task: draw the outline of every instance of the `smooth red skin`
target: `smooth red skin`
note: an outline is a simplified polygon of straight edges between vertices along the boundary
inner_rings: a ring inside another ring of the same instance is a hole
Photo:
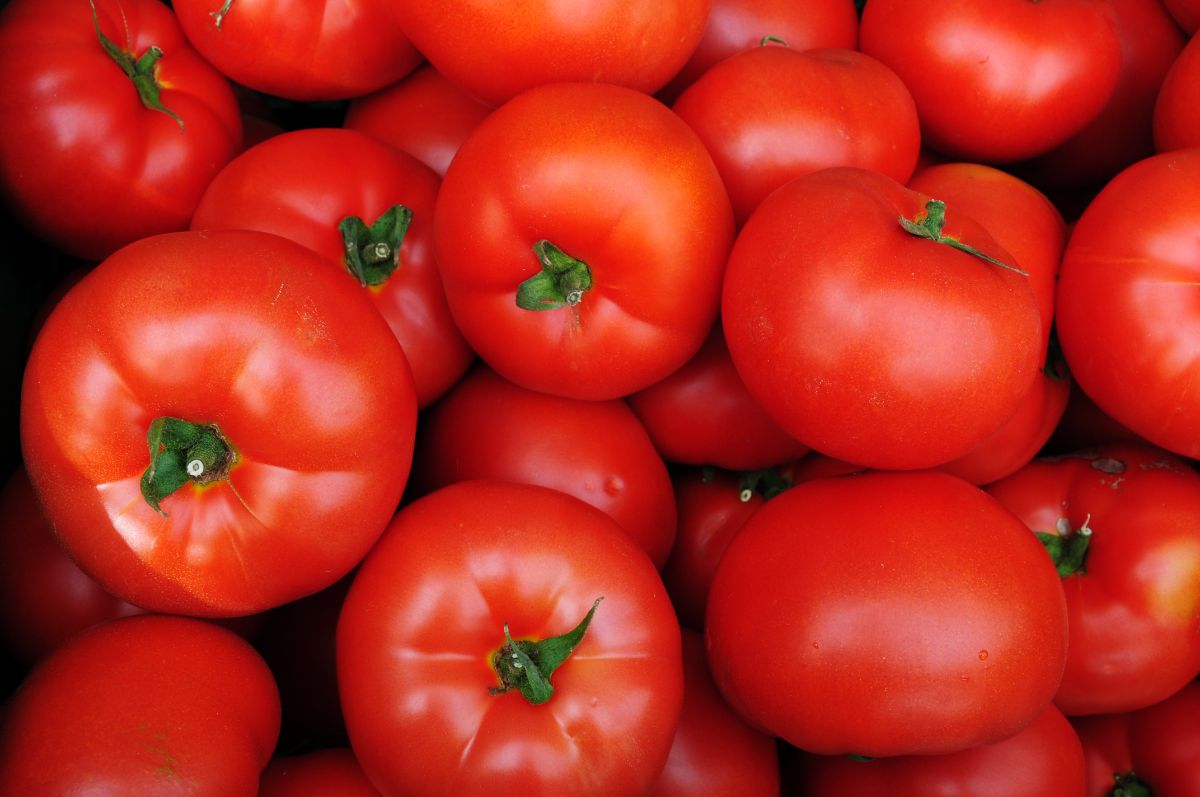
[[[204,0],[175,0],[173,4],[180,24],[192,45],[209,61],[235,82],[261,92],[297,101],[340,100],[360,96],[400,80],[422,62],[422,57],[402,32],[401,14],[390,0],[357,0],[353,2],[299,2],[295,0],[235,0],[218,29],[213,14],[222,5]]]
[[[1200,3],[1195,0],[1163,0],[1163,4],[1176,22],[1189,36],[1200,30]]]
[[[857,45],[858,15],[852,0],[810,0],[802,4],[786,0],[713,0],[702,37],[686,63],[675,76],[657,95],[666,102],[672,103],[683,90],[715,64],[737,53],[760,46],[764,36],[771,35],[798,51],[822,48],[854,49]]]
[[[569,397],[598,400],[625,396],[665,378],[697,353],[717,316],[722,275],[734,232],[732,212],[719,175],[700,139],[681,119],[650,97],[628,89],[600,84],[557,84],[530,90],[495,111],[462,145],[444,178],[434,217],[437,252],[451,312],[468,342],[495,371],[523,387]],[[544,238],[590,266],[594,283],[578,305],[551,310],[525,311],[514,304],[518,286],[542,269],[531,247]]]
[[[1200,672],[1200,476],[1180,461],[1153,447],[1119,444],[1073,455],[1036,461],[986,489],[1034,531],[1054,533],[1059,519],[1066,516],[1074,529],[1086,523],[1093,531],[1083,570],[1062,580],[1071,624],[1066,670],[1054,702],[1069,716],[1132,711],[1159,701],[1181,688]],[[1106,463],[1124,463],[1123,470],[1113,474]]]
[[[1200,456],[1200,397],[1193,388],[1200,374],[1200,319],[1194,307],[1192,288],[1200,268],[1200,147],[1153,156],[1138,163],[1118,175],[1093,199],[1075,226],[1064,255],[1057,294],[1056,329],[1074,380],[1103,412],[1152,443],[1186,457]]]
[[[1190,797],[1200,792],[1200,689],[1200,681],[1194,681],[1163,701],[1135,712],[1074,718],[1072,722],[1082,742],[1088,770],[1088,797],[1108,797],[1112,789],[1114,775],[1134,772],[1143,783],[1151,788],[1154,797]]]
[[[665,464],[637,416],[622,400],[584,401],[522,389],[482,366],[475,368],[423,417],[414,456],[412,495],[420,495],[455,482],[487,478],[541,485],[569,494],[609,514],[658,567],[663,566],[676,535],[676,509],[671,480]]]
[[[693,465],[706,465],[732,470],[759,470],[797,459],[809,451],[806,446],[792,438],[769,417],[748,392],[730,357],[719,322],[694,357],[665,379],[628,397],[627,402],[642,422],[662,457],[670,462]]]
[[[739,226],[770,192],[794,178],[826,167],[849,166],[875,170],[904,183],[913,173],[920,147],[920,127],[912,95],[896,73],[876,59],[850,49],[797,50],[791,47],[769,45],[747,49],[713,66],[687,88],[671,108],[693,128],[709,150],[727,188]]]
[[[431,64],[456,85],[490,105],[497,106],[528,89],[551,83],[585,81],[624,86],[648,94],[662,87],[681,68],[700,40],[712,0],[517,0],[501,5],[462,0],[447,0],[434,4],[419,0],[393,0],[393,5],[406,34]]]
[[[905,756],[858,761],[846,756],[824,756],[802,755],[801,793],[809,797],[926,797],[930,795],[969,795],[973,797],[1085,797],[1084,755],[1080,741],[1068,720],[1052,704],[1039,713],[1027,727],[1012,737],[990,744],[942,756]]]
[[[257,797],[345,797],[380,797],[380,792],[371,784],[349,748],[328,748],[295,755],[276,757],[263,770]]]
[[[412,155],[430,167],[440,175],[444,175],[457,150],[470,133],[489,115],[493,108],[470,95],[448,80],[431,65],[425,64],[397,83],[351,101],[346,110],[343,124],[345,128],[367,133]]]
[[[383,794],[426,795],[644,795],[665,765],[681,712],[684,688],[679,627],[654,565],[605,514],[573,497],[541,486],[480,481],[454,484],[404,507],[362,566],[344,605],[338,627],[338,668],[343,707],[353,748],[364,770]],[[573,629],[600,596],[604,596],[581,643],[551,678],[555,691],[548,703],[534,706],[516,692],[489,694],[498,681],[490,657],[503,643],[505,622],[514,638],[544,639]]]
[[[773,498],[746,521],[718,565],[709,594],[706,629],[710,666],[724,697],[747,722],[802,749],[819,754],[885,756],[951,753],[1006,738],[1024,729],[1051,700],[1061,677],[1067,649],[1067,616],[1061,583],[1043,548],[1018,520],[980,489],[942,472],[868,472],[805,482]]]
[[[721,557],[746,520],[762,506],[764,500],[761,494],[752,491],[743,501],[739,477],[732,473],[719,470],[708,472],[697,469],[685,469],[672,476],[679,519],[675,543],[662,570],[662,577],[682,626],[703,632],[708,593],[714,573]]]
[[[703,637],[699,632],[684,629],[682,634],[685,681],[683,710],[668,759],[661,776],[647,797],[727,797],[735,794],[741,797],[778,797],[780,793],[780,774],[776,740],[747,726],[724,701],[709,673]]]
[[[1043,334],[1033,293],[1026,278],[950,247],[910,235],[896,221],[923,213],[927,198],[876,172],[838,167],[797,178],[768,197],[740,231],[726,268],[721,316],[729,352],[744,383],[770,417],[796,439],[832,457],[874,468],[911,469],[936,466],[964,455],[1011,416],[1031,386],[1044,353]],[[948,205],[944,232],[1005,261],[1011,259],[976,222]]]
[[[141,610],[109,594],[75,564],[58,543],[43,514],[23,467],[18,467],[0,493],[0,636],[6,649],[26,665],[37,662],[76,633],[106,620],[137,613]]]
[[[1195,101],[1200,90],[1200,38],[1194,35],[1175,60],[1163,79],[1154,108],[1153,122],[1155,147],[1160,152],[1200,147],[1200,105]]]
[[[141,240],[108,258],[70,290],[47,319],[27,364],[22,400],[22,444],[27,470],[52,527],[80,566],[110,592],[149,610],[206,616],[253,614],[319,590],[341,577],[363,557],[394,513],[408,476],[416,419],[415,395],[405,359],[392,334],[355,283],[336,273],[320,255],[277,236],[251,231],[177,232]],[[219,426],[239,456],[227,479],[203,487],[190,483],[162,501],[163,518],[140,495],[140,478],[150,461],[145,437],[153,419],[167,415]]]
[[[185,229],[203,190],[218,170],[241,149],[242,125],[237,103],[228,81],[190,48],[169,8],[157,0],[96,0],[101,30],[114,42],[140,56],[153,44],[165,51],[157,66],[162,103],[184,121],[184,130],[167,114],[144,107],[131,81],[99,44],[89,5],[75,0],[13,0],[0,12],[0,130],[0,186],[5,200],[21,223],[57,248],[81,259],[100,260],[123,245],[152,234]]]
[[[0,737],[0,794],[64,797],[70,795],[170,797],[181,794],[222,796],[256,794],[260,772],[271,756],[279,726],[279,701],[269,669],[251,647],[235,634],[202,621],[170,616],[139,616],[114,620],[81,633],[40,663],[8,702]]]
[[[1028,159],[1056,147],[1084,128],[1102,109],[1116,86],[1121,62],[1120,40],[1110,7],[1097,0],[958,0],[940,4],[934,13],[916,14],[905,0],[872,0],[864,9],[859,30],[859,49],[889,65],[909,86],[920,115],[924,143],[953,157],[993,164]]]
[[[436,173],[413,157],[360,132],[338,129],[302,129],[278,135],[238,156],[217,175],[201,199],[191,225],[192,229],[252,229],[284,236],[324,255],[347,280],[358,281],[346,268],[344,239],[337,226],[346,216],[359,216],[368,226],[394,205],[401,204],[413,211],[413,219],[405,235],[396,271],[381,286],[361,288],[391,327],[412,369],[419,406],[425,407],[461,378],[475,356],[457,329],[446,302],[433,246],[433,213],[440,181]]]

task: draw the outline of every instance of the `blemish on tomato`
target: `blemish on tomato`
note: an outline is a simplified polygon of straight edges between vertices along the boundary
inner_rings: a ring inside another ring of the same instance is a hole
[[[986,661],[989,655],[988,651],[985,649],[979,651],[978,657],[980,661]]]

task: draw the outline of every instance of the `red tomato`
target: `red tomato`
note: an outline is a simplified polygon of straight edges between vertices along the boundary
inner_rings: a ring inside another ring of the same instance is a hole
[[[416,401],[406,361],[395,338],[355,283],[334,271],[320,255],[275,235],[245,231],[171,233],[137,241],[111,256],[71,289],[47,319],[26,367],[22,409],[22,439],[27,471],[54,530],[83,569],[113,593],[146,609],[211,616],[253,613],[307,595],[339,579],[364,556],[394,512],[407,479],[415,429]]]
[[[585,401],[535,392],[514,385],[483,366],[476,368],[423,417],[414,458],[412,494],[422,494],[458,481],[489,478],[546,486],[574,496],[606,512],[659,567],[665,562],[676,534],[675,502],[668,470],[636,415],[621,400]]]
[[[1178,25],[1190,35],[1200,29],[1200,0],[1162,0],[1165,6]]]
[[[440,175],[444,175],[453,157],[464,140],[491,112],[492,108],[476,99],[449,81],[428,63],[400,81],[371,94],[354,99],[347,107],[343,124],[345,128],[367,133],[412,155],[433,169]]]
[[[1200,673],[1200,475],[1178,460],[1150,446],[1114,445],[1084,453],[1037,461],[987,489],[1045,541],[1062,575],[1070,621],[1068,659],[1056,703],[1068,716],[1131,711],[1164,699]]]
[[[1170,67],[1164,78],[1156,99],[1153,118],[1154,138],[1157,150],[1161,152],[1179,149],[1200,147],[1200,103],[1195,102],[1200,89],[1200,42],[1200,38],[1194,35]]]
[[[747,390],[731,360],[719,322],[714,327],[700,350],[694,357],[665,379],[626,398],[627,402],[642,421],[663,458],[676,463],[713,466],[730,470],[757,470],[792,461],[807,453],[807,447],[795,440],[769,418]]]
[[[1159,155],[1143,160],[1118,175],[1095,197],[1076,224],[1063,258],[1057,297],[1056,329],[1074,380],[1104,412],[1150,442],[1184,456],[1200,456],[1200,394],[1191,388],[1200,370],[1200,327],[1192,290],[1200,272],[1200,148]]]
[[[901,469],[935,466],[964,455],[1010,417],[1031,387],[1044,351],[1038,311],[1028,278],[946,244],[946,237],[991,254],[1002,262],[1012,260],[983,229],[952,206],[945,208],[945,228],[935,233],[936,204],[883,175],[861,169],[834,168],[799,177],[770,195],[742,228],[729,259],[724,282],[722,321],[731,357],[748,390],[771,417],[796,439],[834,458],[878,468]],[[905,231],[903,219],[922,235]]]
[[[1013,515],[978,488],[942,472],[869,472],[801,483],[771,500],[747,520],[719,562],[709,594],[706,629],[710,662],[716,683],[735,710],[749,723],[812,753],[878,756],[950,753],[1008,738],[1028,725],[1053,697],[1061,678],[1067,650],[1067,615],[1061,584],[1044,550]]]
[[[500,482],[466,482],[452,485],[404,507],[362,566],[350,589],[338,626],[338,673],[343,707],[353,749],[367,774],[384,795],[626,795],[645,795],[664,768],[681,712],[683,685],[679,626],[653,564],[605,514],[571,496],[543,487]],[[547,676],[551,694],[524,694],[537,677],[511,689],[521,673],[536,670]]]
[[[365,797],[380,797],[380,793],[366,777],[351,750],[343,748],[329,748],[296,755],[278,757],[272,760],[263,771],[257,797]]]
[[[40,663],[9,702],[0,731],[0,794],[15,795],[119,794],[143,797],[174,797],[178,795],[255,795],[260,773],[271,755],[279,725],[279,701],[269,669],[244,640],[209,623],[180,617],[140,616],[110,621],[80,634]]]
[[[127,243],[152,234],[185,229],[205,187],[219,169],[241,148],[241,117],[230,83],[190,48],[170,9],[158,0],[95,0],[95,20],[87,3],[76,0],[13,0],[0,11],[0,130],[0,190],[20,221],[54,246],[80,258],[100,260]],[[142,98],[132,76],[135,61],[143,65],[146,100]]]
[[[676,100],[672,109],[695,130],[713,157],[730,196],[737,221],[740,225],[768,194],[791,179],[825,167],[850,166],[875,170],[904,183],[912,175],[921,143],[917,111],[907,87],[891,69],[871,57],[849,49],[796,50],[789,47],[766,45],[745,50],[715,65],[696,80]]]
[[[681,68],[699,42],[712,0],[517,0],[503,4],[486,4],[465,0],[443,0],[435,4],[421,0],[393,0],[406,34],[431,63],[451,81],[491,105],[498,105],[525,90],[548,83],[586,81],[614,84],[649,93],[659,89]]]
[[[301,243],[337,264],[346,278],[359,283],[391,327],[411,366],[420,407],[429,404],[463,376],[474,355],[451,319],[433,251],[433,213],[439,182],[436,174],[418,160],[362,133],[336,129],[305,129],[278,135],[238,156],[217,175],[201,199],[191,229],[250,229],[273,233]]]
[[[907,0],[871,0],[864,8],[860,30],[860,49],[889,65],[907,84],[916,102],[926,144],[951,156],[986,162],[1009,162],[1029,158],[1053,149],[1084,128],[1101,111],[1116,86],[1121,60],[1120,41],[1111,9],[1098,0],[956,0],[941,3],[928,13],[915,13]]]
[[[467,341],[494,370],[522,387],[576,398],[605,399],[628,395],[668,376],[697,352],[716,319],[722,274],[733,234],[732,214],[720,177],[702,143],[685,123],[654,99],[629,89],[599,84],[558,84],[529,90],[491,114],[463,144],[444,177],[434,218],[439,261],[451,310]]]
[[[942,756],[903,756],[862,761],[845,756],[802,756],[802,793],[807,797],[926,797],[930,795],[969,795],[973,797],[1085,797],[1084,757],[1080,741],[1068,720],[1051,704],[1038,714],[1028,726],[1013,736],[997,742]]]
[[[265,93],[294,100],[337,100],[360,96],[401,79],[421,63],[421,56],[401,32],[400,14],[391,0],[358,0],[333,4],[284,0],[173,0],[173,6],[188,40],[210,62],[237,83]]]

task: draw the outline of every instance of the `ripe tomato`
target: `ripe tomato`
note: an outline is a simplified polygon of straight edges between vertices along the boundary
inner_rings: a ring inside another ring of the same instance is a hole
[[[1176,22],[1182,29],[1190,35],[1200,29],[1200,0],[1163,0],[1165,6]]]
[[[241,148],[242,122],[230,83],[189,46],[170,9],[158,0],[95,0],[95,14],[80,0],[13,0],[0,13],[0,130],[0,191],[21,222],[58,248],[83,259],[100,260],[121,246],[151,234],[185,229],[203,190],[216,172]]]
[[[720,177],[702,143],[685,123],[654,99],[633,90],[609,85],[576,83],[545,86],[527,91],[494,112],[465,141],[444,177],[435,214],[436,249],[452,314],[469,343],[496,372],[522,387],[576,398],[605,399],[627,395],[668,376],[698,351],[717,316],[722,275],[733,234],[732,212]]]
[[[257,797],[374,797],[380,797],[380,793],[369,781],[351,751],[345,748],[328,748],[305,753],[274,758],[263,771]]]
[[[706,629],[710,662],[716,683],[735,710],[751,724],[811,753],[877,756],[944,754],[1006,739],[1026,727],[1051,700],[1061,679],[1067,648],[1067,613],[1061,584],[1044,550],[1017,519],[980,489],[942,472],[872,472],[803,482],[767,502],[746,521],[719,563],[709,592]]]
[[[278,236],[250,231],[174,232],[141,240],[118,251],[71,288],[48,318],[29,357],[22,399],[22,443],[28,473],[53,529],[82,568],[117,596],[150,610],[214,616],[254,613],[313,592],[340,578],[364,556],[394,512],[408,477],[417,409],[411,375],[396,339],[355,283],[336,272],[319,254]]]
[[[646,794],[666,763],[683,702],[680,630],[654,565],[605,514],[573,497],[548,488],[513,483],[478,481],[454,484],[405,506],[361,567],[347,597],[338,626],[338,671],[342,702],[352,747],[366,773],[385,796],[550,794],[623,796]],[[527,682],[511,687],[521,673],[531,673]]]
[[[1151,446],[1113,445],[1078,454],[1037,461],[986,489],[1043,539],[1061,572],[1070,620],[1067,666],[1055,702],[1069,716],[1130,711],[1161,701],[1200,673],[1200,475],[1183,463]]]
[[[0,737],[0,794],[13,795],[122,794],[143,797],[173,797],[180,794],[255,795],[260,775],[274,748],[279,725],[279,701],[269,669],[247,643],[233,633],[201,620],[164,616],[137,616],[110,621],[81,633],[40,663],[7,705]]]
[[[1194,35],[1172,64],[1164,78],[1156,99],[1153,120],[1155,147],[1161,152],[1200,146],[1200,104],[1194,102],[1200,87],[1200,39]]]

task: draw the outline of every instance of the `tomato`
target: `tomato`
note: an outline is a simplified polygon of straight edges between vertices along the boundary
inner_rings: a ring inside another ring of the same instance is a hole
[[[664,768],[680,716],[684,688],[679,627],[654,565],[604,513],[573,497],[545,487],[478,480],[451,485],[405,506],[361,567],[347,597],[338,626],[338,677],[351,745],[365,772],[384,795],[542,794],[619,796],[646,794]]]
[[[8,795],[131,794],[150,797],[186,794],[255,795],[260,773],[271,755],[279,725],[279,701],[269,669],[246,642],[229,631],[199,620],[162,616],[139,616],[113,620],[83,632],[38,664],[8,703],[0,733],[0,793]]]
[[[431,65],[425,64],[402,80],[368,95],[351,100],[346,109],[343,124],[345,128],[367,133],[412,155],[443,176],[463,140],[490,114],[492,108],[473,97],[449,81]]]
[[[651,97],[623,87],[582,83],[549,85],[530,90],[496,110],[463,144],[444,177],[434,217],[437,252],[451,312],[468,342],[496,372],[522,387],[576,398],[607,399],[628,395],[668,376],[697,352],[716,319],[722,275],[733,235],[732,213],[720,177],[702,143],[684,122]]]
[[[1061,573],[1071,622],[1066,670],[1054,702],[1069,716],[1130,711],[1150,705],[1178,690],[1200,672],[1200,476],[1185,464],[1151,446],[1111,445],[1087,452],[1034,462],[987,489],[1045,541]]]
[[[95,0],[95,18],[87,3],[76,0],[13,0],[0,11],[0,129],[0,192],[19,220],[55,247],[80,258],[100,260],[123,245],[152,234],[185,229],[203,190],[215,174],[240,148],[243,130],[237,103],[228,81],[188,45],[171,10],[158,0]],[[137,68],[146,75],[132,78]]]
[[[920,144],[920,128],[911,93],[895,72],[872,57],[847,49],[800,50],[766,44],[730,56],[697,78],[672,105],[674,111],[695,130],[712,155],[728,190],[737,221],[740,225],[769,193],[795,177],[826,167],[849,166],[875,170],[905,183],[915,168]]]
[[[1200,267],[1200,148],[1155,155],[1128,168],[1110,182],[1088,206],[1074,228],[1063,259],[1057,296],[1057,332],[1074,380],[1104,413],[1154,444],[1184,456],[1200,456],[1200,395],[1191,387],[1200,371],[1200,329],[1191,291]]]
[[[795,440],[769,418],[747,390],[731,360],[719,322],[694,357],[666,378],[627,397],[627,402],[645,426],[660,454],[670,462],[695,465],[708,465],[731,470],[756,470],[796,460],[808,451],[807,447]]]
[[[1041,711],[1028,726],[1013,736],[997,742],[942,756],[903,756],[862,761],[845,756],[803,756],[801,783],[805,797],[924,797],[931,794],[966,795],[973,797],[1085,797],[1084,757],[1080,740],[1062,713],[1051,704]]]
[[[1126,795],[1151,794],[1155,797],[1188,797],[1200,793],[1200,718],[1200,681],[1194,681],[1165,700],[1134,712],[1080,717],[1072,720],[1082,742],[1088,770],[1088,797],[1111,797],[1115,786],[1124,787]]]
[[[1008,738],[1027,726],[1052,699],[1061,678],[1067,650],[1067,613],[1061,584],[1045,552],[1018,519],[978,488],[942,472],[871,472],[803,482],[772,499],[746,521],[717,566],[708,598],[706,632],[710,663],[716,683],[732,707],[749,723],[811,753],[884,756],[950,753]]]
[[[636,415],[621,400],[587,401],[544,394],[518,387],[483,366],[476,368],[423,417],[414,457],[414,482],[411,494],[425,493],[457,481],[488,478],[543,485],[572,495],[610,515],[639,547],[660,567],[666,559],[676,533],[676,510],[670,477],[665,465]]]
[[[498,105],[525,90],[547,83],[589,81],[625,86],[648,94],[660,88],[681,68],[701,38],[711,0],[518,0],[501,5],[480,3],[469,0],[443,0],[435,5],[421,0],[393,0],[405,33],[430,63],[455,84],[489,104]]]
[[[941,3],[929,13],[913,14],[911,5],[903,0],[871,0],[864,8],[860,29],[860,49],[891,67],[911,89],[921,120],[924,143],[953,157],[990,163],[1020,161],[1051,150],[1084,128],[1101,111],[1116,87],[1121,61],[1120,41],[1111,9],[1097,0],[957,0]]]
[[[1044,352],[1041,324],[1032,290],[1025,276],[945,244],[948,237],[1004,262],[1012,260],[974,220],[872,171],[835,167],[799,177],[769,196],[741,229],[726,267],[721,316],[730,355],[746,386],[770,417],[796,439],[829,456],[870,467],[896,469],[931,467],[962,456],[1010,417],[1031,387]],[[945,227],[935,232],[943,209]]]
[[[379,797],[379,793],[366,777],[351,750],[344,748],[329,748],[296,755],[278,757],[272,760],[263,771],[257,797],[327,797],[332,794],[341,797]]]
[[[278,135],[238,156],[217,175],[200,200],[191,229],[253,229],[277,234],[303,244],[334,262],[346,278],[360,284],[391,327],[412,369],[419,406],[427,406],[461,377],[475,356],[455,326],[445,299],[433,249],[433,213],[439,182],[436,174],[414,158],[358,132],[334,129],[304,129]],[[295,168],[297,163],[309,164],[303,171]]]
[[[359,288],[312,251],[272,234],[246,231],[170,233],[141,240],[118,251],[77,283],[59,303],[42,328],[26,369],[22,409],[22,442],[28,474],[54,531],[83,569],[109,591],[145,609],[211,616],[251,614],[314,592],[340,578],[364,556],[394,512],[407,479],[415,430],[416,400],[407,364],[395,338]]]
[[[1200,147],[1200,112],[1194,100],[1200,87],[1200,47],[1194,35],[1172,64],[1164,77],[1154,105],[1153,123],[1154,139],[1157,150],[1161,152],[1179,149]]]
[[[1200,3],[1196,0],[1162,0],[1165,6],[1178,25],[1190,35],[1200,29]]]
[[[358,0],[331,4],[281,0],[173,0],[173,5],[189,42],[210,62],[237,83],[265,93],[294,100],[339,100],[358,96],[383,87],[404,77],[421,63],[421,56],[401,32],[400,14],[389,0]]]

